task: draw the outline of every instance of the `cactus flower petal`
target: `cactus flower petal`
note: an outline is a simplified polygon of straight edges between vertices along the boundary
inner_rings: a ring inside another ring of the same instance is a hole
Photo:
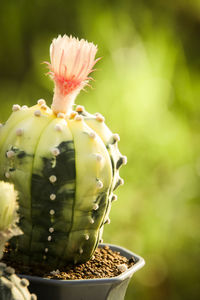
[[[52,107],[53,110],[56,114],[60,112],[64,113],[68,112],[71,108],[77,95],[84,86],[88,84],[89,79],[88,75],[93,71],[93,67],[99,59],[95,60],[95,56],[97,51],[97,47],[92,43],[90,43],[83,39],[80,40],[71,36],[69,37],[65,34],[62,38],[60,35],[55,40],[54,38],[50,47],[50,55],[51,63],[47,63],[50,71],[48,73],[53,80],[55,84],[54,97]]]

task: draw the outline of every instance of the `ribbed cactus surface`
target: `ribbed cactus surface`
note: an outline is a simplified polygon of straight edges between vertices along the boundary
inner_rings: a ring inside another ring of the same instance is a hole
[[[103,117],[99,115],[91,115],[85,112],[82,107],[77,106],[75,111],[71,113],[69,117],[63,118],[57,118],[42,100],[36,106],[29,108],[21,108],[14,106],[12,114],[0,131],[0,178],[14,183],[16,188],[19,192],[20,214],[20,226],[24,234],[13,243],[16,247],[15,258],[18,254],[27,263],[37,263],[46,262],[57,266],[69,262],[81,262],[89,259],[100,239],[104,223],[109,222],[108,215],[112,200],[116,197],[112,192],[123,181],[119,178],[118,170],[124,160],[117,148],[118,135],[112,134],[104,122]]]
[[[27,287],[29,284],[28,280],[24,278],[22,279],[15,275],[15,272],[13,268],[5,266],[7,265],[5,264],[0,262],[0,299],[3,300],[37,300],[37,298],[35,294],[30,294]]]

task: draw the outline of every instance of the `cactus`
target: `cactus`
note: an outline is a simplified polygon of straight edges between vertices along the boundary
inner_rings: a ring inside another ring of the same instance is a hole
[[[2,258],[3,254],[4,247],[6,243],[11,237],[22,234],[21,230],[18,228],[16,224],[18,220],[17,213],[18,205],[16,200],[17,196],[17,194],[14,188],[13,184],[8,183],[4,182],[0,182],[0,259]]]
[[[51,63],[47,63],[49,68],[49,74],[55,85],[53,101],[50,109],[41,98],[36,105],[32,107],[13,105],[13,112],[6,123],[0,128],[0,179],[14,183],[19,193],[20,226],[25,234],[13,241],[12,246],[15,250],[15,259],[20,256],[26,264],[50,265],[52,267],[64,266],[68,263],[81,263],[90,259],[102,236],[104,224],[109,223],[109,214],[112,201],[117,200],[113,192],[123,181],[119,176],[119,168],[126,163],[126,157],[119,152],[117,144],[119,140],[118,134],[113,134],[105,124],[103,116],[98,113],[94,115],[87,113],[83,106],[75,105],[74,101],[80,90],[86,86],[91,78],[88,76],[98,59],[94,60],[97,50],[95,45],[84,40],[79,40],[65,35],[53,40],[50,49]]]
[[[17,212],[18,208],[17,199],[17,194],[14,188],[13,184],[2,182],[0,182],[0,260],[3,255],[3,251],[5,244],[11,237],[16,236],[22,234],[22,231],[18,228],[16,224],[18,220]],[[14,269],[10,267],[7,267],[5,263],[0,263],[0,300],[36,300],[37,298],[34,294],[30,294],[27,288],[29,283],[27,279],[22,279],[15,275]]]
[[[7,267],[5,263],[0,263],[0,299],[3,300],[37,300],[37,298],[35,294],[30,294],[28,288],[29,282],[27,279],[23,278],[22,279],[17,276],[16,275],[14,269],[10,267]]]

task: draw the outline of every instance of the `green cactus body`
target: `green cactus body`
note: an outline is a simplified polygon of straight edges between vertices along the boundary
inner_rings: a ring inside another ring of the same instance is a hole
[[[17,211],[18,209],[18,204],[16,200],[17,196],[17,194],[14,188],[13,184],[5,183],[7,182],[0,181],[0,259],[2,258],[5,245],[8,240],[14,236],[22,234],[21,230],[20,230],[16,224],[18,221]]]
[[[32,264],[50,263],[52,267],[61,265],[71,262],[75,263],[86,261],[91,257],[101,237],[104,223],[107,221],[115,187],[119,177],[116,165],[121,156],[116,145],[113,140],[113,135],[106,125],[95,116],[82,112],[78,114],[74,112],[70,117],[62,118],[56,117],[49,108],[43,109],[39,104],[33,107],[14,111],[6,123],[0,130],[0,178],[14,183],[16,188],[19,192],[20,216],[20,226],[25,235],[17,237],[13,243],[15,247],[15,260],[18,255],[25,263]]]
[[[14,270],[13,268],[9,267],[7,267],[5,263],[0,263],[0,299],[3,300],[37,300],[37,298],[35,294],[30,294],[27,287],[29,284],[28,280],[23,278],[24,279],[22,279],[15,275]]]

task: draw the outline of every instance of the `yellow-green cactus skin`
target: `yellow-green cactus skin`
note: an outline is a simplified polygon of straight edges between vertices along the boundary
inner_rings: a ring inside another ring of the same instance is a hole
[[[63,38],[59,36],[52,44],[50,50],[51,57],[50,74],[55,83],[53,103],[50,109],[42,99],[33,107],[14,105],[13,112],[5,124],[0,128],[0,179],[5,180],[14,184],[19,193],[19,199],[20,227],[25,234],[16,238],[11,244],[15,250],[15,260],[19,256],[26,264],[47,264],[53,267],[63,266],[69,263],[81,263],[90,259],[101,238],[104,224],[109,223],[109,215],[111,203],[117,197],[112,193],[123,181],[119,176],[119,169],[121,165],[126,163],[126,157],[122,156],[117,147],[119,136],[111,132],[105,124],[104,119],[100,114],[91,115],[85,111],[84,107],[74,105],[74,99],[77,94],[87,83],[89,78],[87,76],[95,63],[94,58],[97,48],[91,43],[65,36]],[[72,47],[75,51],[70,55]]]
[[[18,208],[17,199],[17,194],[14,188],[14,185],[6,182],[0,181],[0,260],[2,257],[5,244],[8,240],[14,236],[18,235],[22,233],[20,229],[18,228],[16,224],[18,220],[17,212]]]

